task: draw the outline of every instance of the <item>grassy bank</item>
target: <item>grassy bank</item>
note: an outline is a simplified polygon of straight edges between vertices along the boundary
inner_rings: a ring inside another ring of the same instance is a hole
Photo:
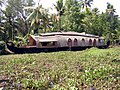
[[[7,88],[12,90],[14,87],[16,90],[20,89],[25,90],[73,90],[84,90],[92,88],[92,89],[96,88],[98,90],[120,90],[120,47],[114,47],[116,48],[104,49],[98,49],[94,48],[82,51],[72,52],[68,51],[60,52],[47,53],[31,54],[8,55],[4,56],[0,56],[0,71],[1,85],[3,81],[4,81]]]

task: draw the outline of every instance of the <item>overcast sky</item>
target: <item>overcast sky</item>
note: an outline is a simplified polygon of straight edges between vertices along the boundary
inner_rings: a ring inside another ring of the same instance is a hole
[[[94,0],[92,7],[93,8],[97,7],[101,12],[105,12],[105,10],[107,6],[107,2],[108,2],[113,5],[116,10],[117,13],[120,17],[120,5],[119,7],[120,3],[120,0]],[[42,7],[48,8],[53,7],[53,4],[55,4],[57,0],[40,0],[41,4],[44,6]],[[35,0],[33,1],[38,2],[39,0]],[[55,10],[52,10],[52,12],[55,12]]]

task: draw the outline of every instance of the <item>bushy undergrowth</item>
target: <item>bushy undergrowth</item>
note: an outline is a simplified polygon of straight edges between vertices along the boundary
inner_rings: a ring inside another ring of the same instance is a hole
[[[4,41],[0,41],[0,54],[3,54],[5,50],[5,42]]]
[[[85,90],[89,89],[106,90],[119,90],[120,88],[120,47],[114,47],[116,48],[104,49],[99,49],[95,48],[89,49],[82,51],[73,52],[69,51],[59,52],[48,53],[30,54],[9,55],[5,56],[0,56],[0,77],[4,76],[4,77],[8,78],[8,82],[6,82],[6,88],[10,90],[11,89],[20,90],[18,89],[27,90],[77,90]]]

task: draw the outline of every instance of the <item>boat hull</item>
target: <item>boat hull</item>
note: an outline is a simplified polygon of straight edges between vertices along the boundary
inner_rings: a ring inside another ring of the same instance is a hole
[[[71,47],[72,48],[67,47],[63,47],[49,48],[39,48],[35,47],[29,48],[22,48],[16,47],[12,45],[7,44],[7,48],[11,51],[17,54],[30,53],[35,53],[46,52],[50,52],[63,51],[74,51],[85,50],[85,49],[93,47],[94,46],[85,46]],[[103,46],[97,46],[97,48],[102,48],[100,49],[107,48],[107,46],[105,45]]]

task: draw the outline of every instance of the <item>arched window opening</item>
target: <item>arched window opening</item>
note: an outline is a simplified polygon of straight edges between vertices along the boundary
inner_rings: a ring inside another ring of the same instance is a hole
[[[83,37],[82,42],[82,46],[86,45],[85,44],[85,39]]]
[[[74,40],[74,46],[77,46],[78,44],[78,42],[76,38]]]
[[[94,39],[93,44],[93,46],[96,46],[96,39]]]
[[[89,45],[92,45],[92,41],[93,40],[89,39]]]
[[[68,42],[68,46],[71,47],[72,45],[72,41],[69,37]]]
[[[101,39],[98,39],[98,42],[101,43]]]
[[[72,46],[72,41],[69,37],[68,41],[68,45],[70,51]]]

